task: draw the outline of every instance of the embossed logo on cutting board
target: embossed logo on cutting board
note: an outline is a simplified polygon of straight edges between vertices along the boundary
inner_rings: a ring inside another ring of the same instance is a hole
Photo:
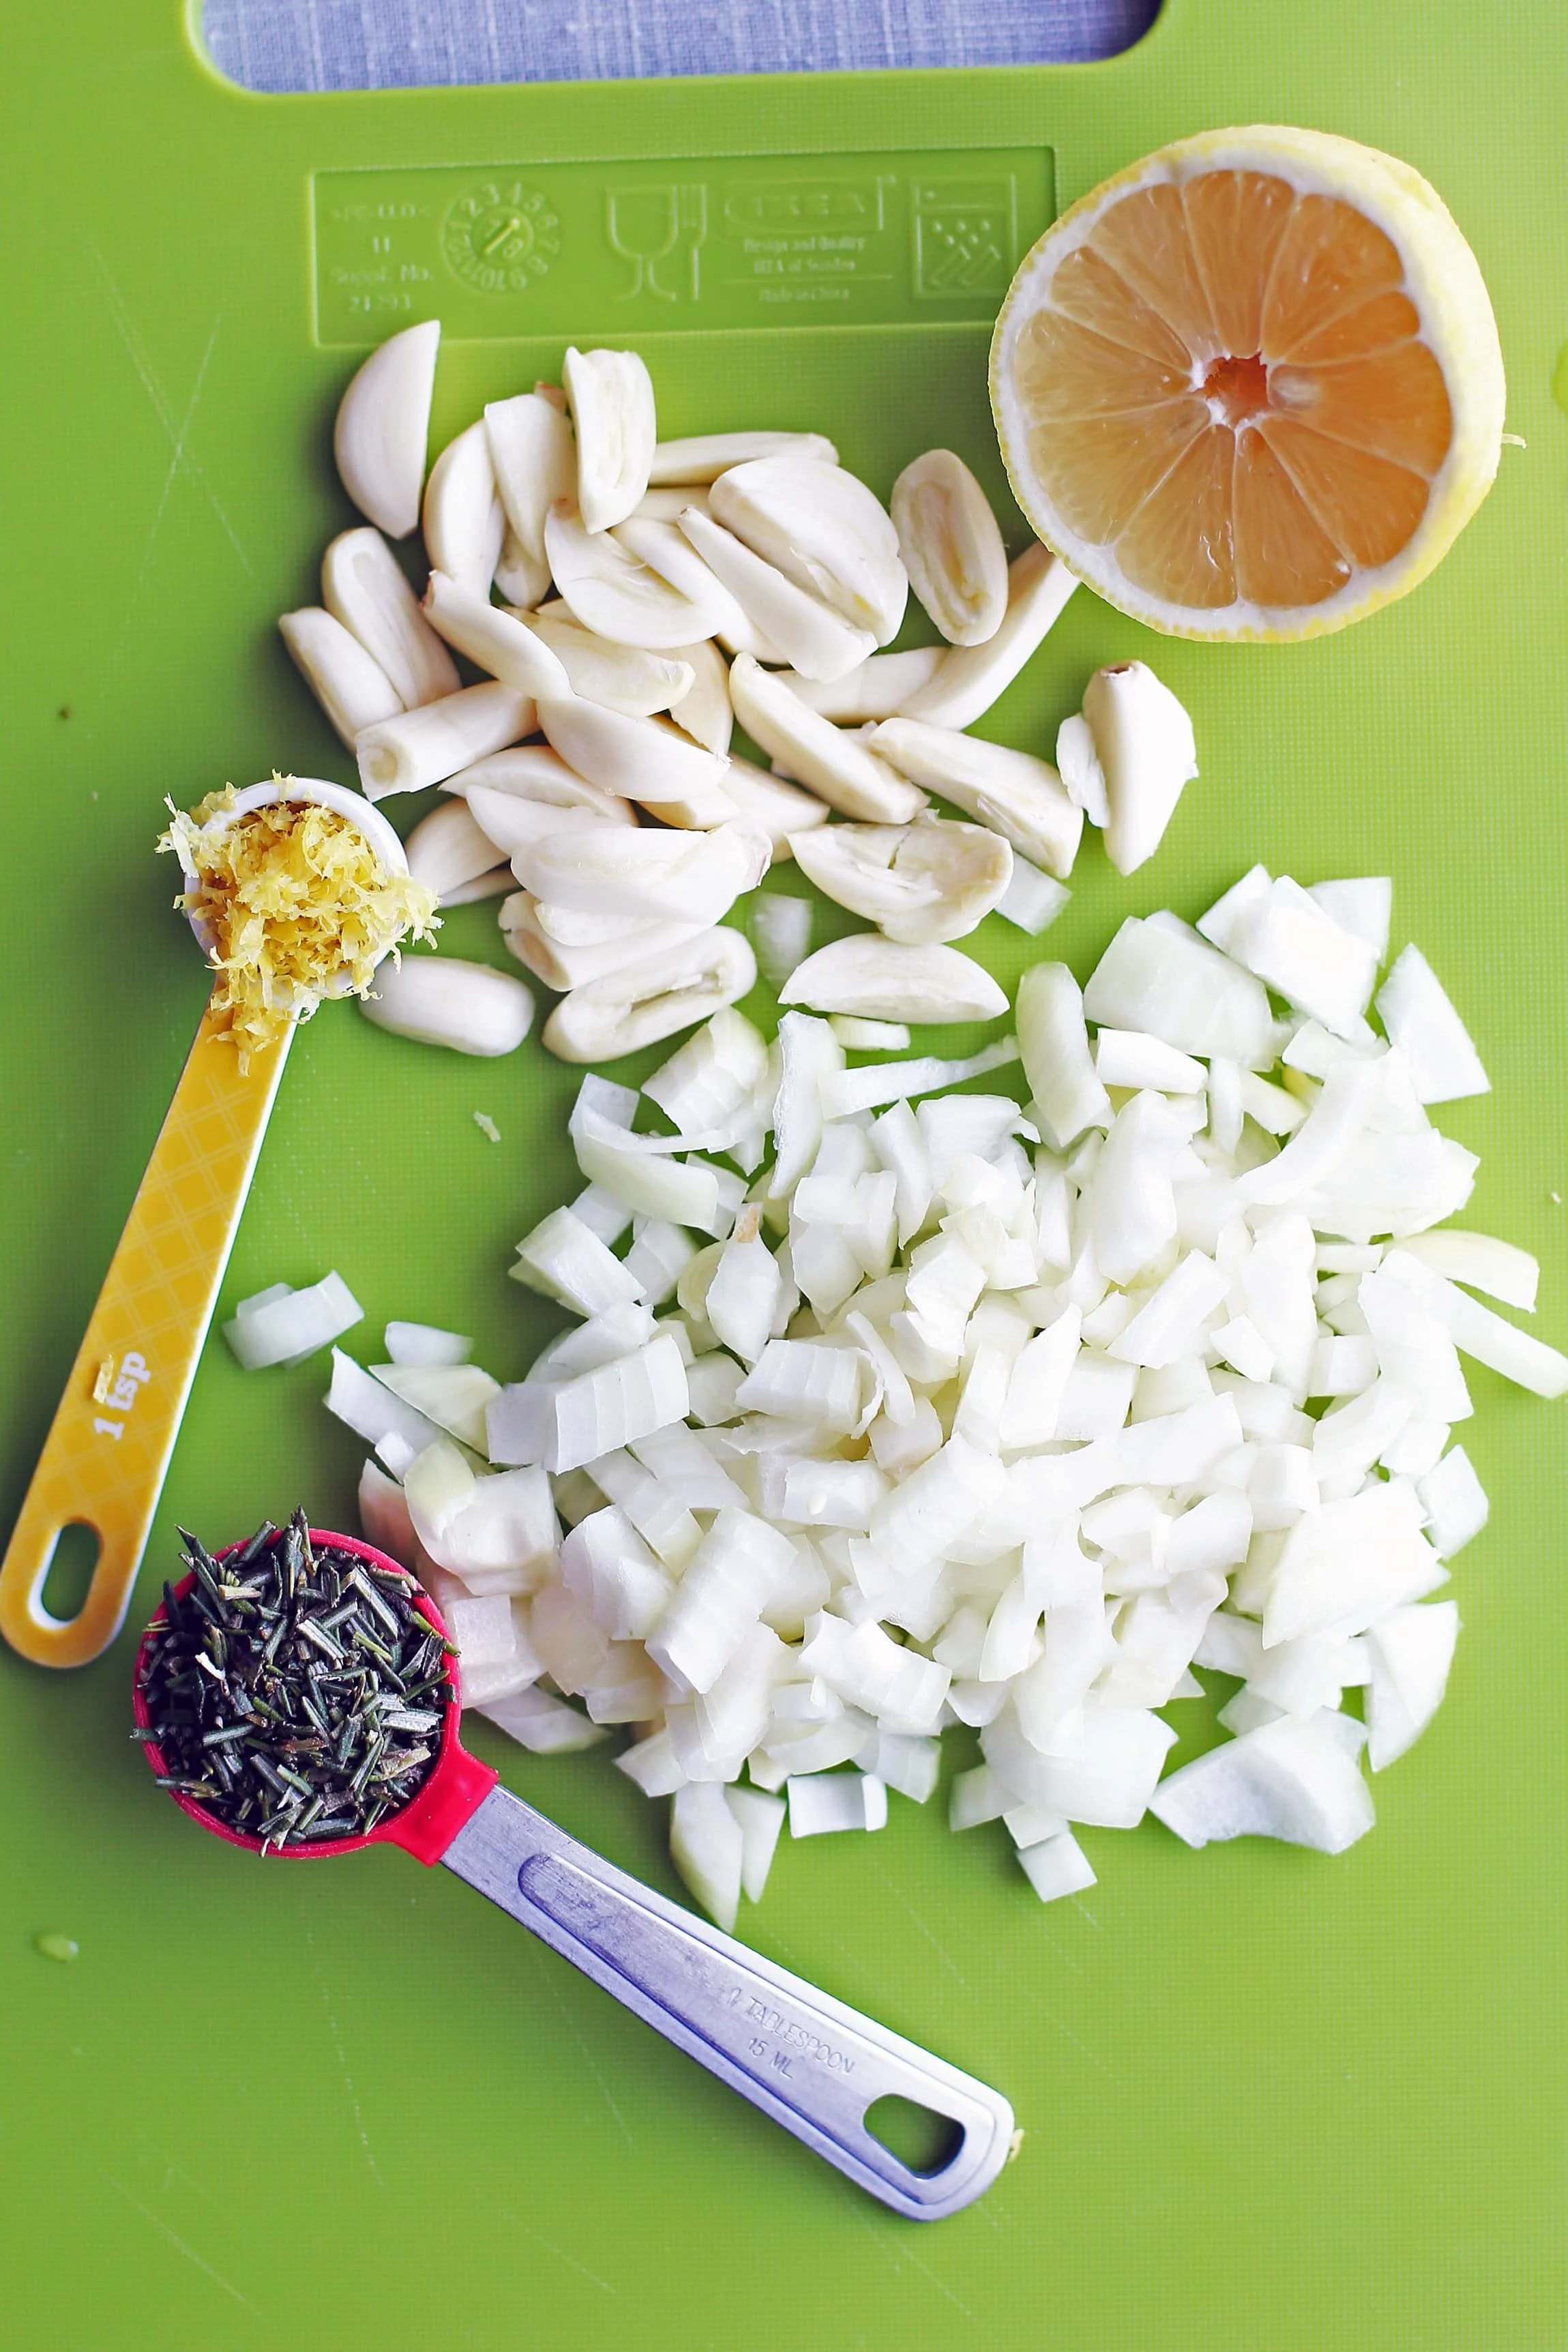
[[[542,192],[521,179],[487,179],[462,193],[447,210],[441,231],[442,256],[457,279],[488,295],[527,293],[547,273],[560,250],[559,218]]]

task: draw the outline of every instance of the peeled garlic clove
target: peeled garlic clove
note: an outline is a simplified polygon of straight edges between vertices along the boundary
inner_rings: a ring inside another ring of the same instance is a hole
[[[971,932],[1004,895],[1012,876],[1013,855],[1007,842],[986,828],[926,817],[911,826],[838,825],[802,835],[790,845],[802,871],[835,901],[877,923],[888,939],[916,945],[951,940]]]
[[[632,718],[575,697],[540,700],[538,723],[554,750],[579,773],[607,791],[634,800],[654,814],[680,811],[664,821],[685,826],[707,827],[721,824],[735,815],[735,805],[723,786],[727,762],[707,752],[677,731],[647,719]]]
[[[747,619],[800,671],[811,677],[834,678],[856,667],[876,648],[873,635],[855,627],[814,595],[809,593],[707,515],[692,509],[683,514],[680,529],[705,562],[736,598]]]
[[[630,515],[647,489],[656,442],[655,402],[652,380],[644,362],[636,353],[602,349],[584,352],[568,349],[563,367],[563,387],[576,430],[577,456],[576,499],[585,529],[591,533],[603,531]]]
[[[681,647],[677,657],[607,638],[572,620],[564,603],[554,603],[537,612],[515,615],[559,657],[573,694],[629,716],[646,717],[667,709],[690,693],[696,680],[689,648]]]
[[[466,802],[455,799],[435,808],[415,826],[404,843],[411,877],[434,891],[439,901],[451,904],[453,892],[505,865],[505,845],[486,836]]]
[[[538,898],[533,902],[533,920],[541,935],[559,948],[596,947],[625,938],[630,925],[624,913],[563,906]]]
[[[405,706],[382,667],[336,618],[321,608],[310,607],[280,615],[278,625],[287,648],[343,741],[352,750],[359,730],[396,714]]]
[[[778,780],[751,762],[732,755],[726,779],[726,790],[736,805],[740,824],[767,836],[771,843],[774,864],[791,857],[790,835],[825,825],[830,812],[824,801],[789,782]]]
[[[570,778],[585,799],[578,803],[521,796],[510,791],[492,789],[482,784],[468,785],[465,796],[478,824],[505,857],[510,858],[528,845],[551,832],[570,832],[596,823],[632,826],[637,820],[630,803],[599,793],[581,780]],[[454,778],[447,788],[455,790],[463,779]],[[562,775],[571,775],[562,765]]]
[[[898,536],[890,517],[868,488],[845,469],[812,457],[790,454],[751,460],[727,470],[714,482],[709,494],[713,515],[756,553],[881,645],[896,635],[907,603],[908,581],[899,552]]]
[[[680,950],[703,935],[709,926],[664,923],[647,925],[630,923],[617,938],[598,944],[564,947],[548,937],[538,925],[536,899],[519,889],[506,899],[499,912],[502,935],[508,950],[546,986],[562,992],[589,984],[631,964]]]
[[[810,901],[792,895],[760,893],[751,901],[748,912],[760,969],[768,983],[777,991],[809,953],[813,912]]]
[[[901,554],[917,599],[943,636],[955,646],[973,646],[988,641],[1001,625],[1009,602],[1007,557],[999,526],[981,487],[964,461],[948,449],[928,451],[905,468],[895,482],[890,504]]]
[[[1104,777],[1109,814],[1104,835],[1107,853],[1117,872],[1127,877],[1148,860],[1160,843],[1186,783],[1198,774],[1191,719],[1177,698],[1143,662],[1133,662],[1098,670],[1084,695],[1083,710]]]
[[[807,708],[789,688],[749,656],[738,656],[730,671],[730,692],[737,717],[756,743],[828,804],[845,816],[875,823],[908,824],[925,803],[925,795],[900,776],[855,737],[845,734]]]
[[[1054,768],[1034,756],[956,731],[906,719],[893,719],[874,728],[868,740],[902,773],[936,792],[1003,838],[1016,852],[1059,879],[1070,875],[1082,835],[1083,814],[1069,798]]]
[[[528,554],[507,526],[495,573],[495,583],[509,606],[530,612],[548,593],[551,583],[548,563]]]
[[[508,894],[515,888],[515,878],[509,863],[501,863],[463,883],[455,885],[442,896],[440,903],[444,907],[455,907]]]
[[[441,324],[432,320],[393,335],[367,359],[351,380],[340,404],[334,430],[334,454],[342,485],[361,513],[393,538],[405,538],[417,525]]]
[[[673,522],[637,514],[617,528],[613,536],[641,561],[704,609],[716,609],[721,616],[710,633],[729,653],[748,652],[760,661],[781,662],[784,658],[733,594],[708,567],[679,524],[679,517],[688,512],[707,516],[706,498],[699,492],[695,502],[682,503]]]
[[[931,682],[905,701],[899,715],[956,730],[967,728],[993,704],[1020,671],[1052,626],[1077,584],[1076,578],[1050,551],[1037,544],[1014,560],[1009,570],[1009,608],[997,632],[983,645],[951,649],[944,656]]]
[[[321,570],[322,604],[359,642],[385,672],[404,708],[413,709],[455,692],[461,681],[448,649],[429,625],[394,554],[378,530],[362,526],[335,537],[324,552]]]
[[[376,976],[375,993],[361,1002],[361,1013],[375,1025],[399,1035],[477,1056],[493,1057],[515,1051],[528,1033],[535,1011],[532,994],[522,982],[492,967],[444,957],[409,957],[395,965],[383,963]]]
[[[765,838],[736,824],[706,834],[600,826],[544,835],[517,850],[513,860],[518,881],[537,899],[596,914],[613,913],[641,922],[716,923],[742,892],[754,887],[767,867],[770,850]]]
[[[656,954],[570,992],[555,1008],[542,1033],[546,1048],[570,1063],[611,1061],[681,1032],[746,995],[756,982],[756,960],[748,943],[738,931],[718,927],[671,952]]]
[[[649,488],[628,520],[658,520],[672,524],[677,523],[681,513],[694,504],[701,511],[708,511],[706,491],[702,488],[677,484],[665,487]]]
[[[635,811],[624,798],[604,792],[576,773],[552,751],[544,745],[521,744],[478,760],[444,782],[447,792],[469,797],[477,791],[528,805],[550,807],[577,823],[607,822],[631,825],[637,822]]]
[[[549,509],[559,500],[572,500],[576,488],[576,447],[571,424],[557,399],[538,390],[486,405],[484,427],[495,480],[512,539],[536,568],[547,571],[544,530]]]
[[[780,993],[780,1003],[874,1019],[924,1024],[993,1018],[1007,1011],[1007,994],[982,967],[958,950],[944,945],[912,946],[873,934],[862,934],[831,942],[798,965]]]
[[[428,619],[448,644],[503,683],[532,697],[559,697],[571,693],[569,677],[559,657],[540,638],[510,615],[438,570],[431,571],[423,606]]]
[[[444,697],[440,701],[409,710],[361,730],[354,746],[363,788],[371,801],[445,782],[476,761],[536,730],[537,720],[535,701],[499,683],[486,683]]]
[[[709,635],[728,615],[728,601],[718,594],[703,595],[701,581],[694,581],[695,595],[653,567],[619,533],[590,531],[573,508],[561,501],[552,508],[545,524],[546,549],[552,574],[562,600],[583,626],[602,636],[650,650],[666,650]]]
[[[875,654],[838,680],[826,682],[810,679],[791,669],[780,673],[784,682],[813,710],[838,724],[858,725],[883,720],[900,712],[908,699],[930,682],[944,656],[944,648],[932,646],[894,654]]]
[[[1091,824],[1102,829],[1108,825],[1110,814],[1104,774],[1087,719],[1080,713],[1072,714],[1061,722],[1056,741],[1056,763],[1064,791]]]
[[[727,753],[733,729],[733,713],[728,687],[728,666],[711,637],[674,649],[692,672],[691,685],[667,705],[672,722],[717,757]]]
[[[479,596],[487,596],[502,554],[507,521],[496,485],[485,425],[482,420],[457,436],[437,457],[425,488],[423,513],[423,529],[428,562]]]
[[[696,436],[658,443],[649,475],[649,483],[707,485],[737,464],[784,454],[809,457],[835,467],[839,457],[833,443],[819,434],[779,431],[741,431]]]

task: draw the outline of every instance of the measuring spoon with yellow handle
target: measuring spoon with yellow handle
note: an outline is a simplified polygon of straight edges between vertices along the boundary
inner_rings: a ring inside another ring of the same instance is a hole
[[[250,1053],[247,1068],[209,1003],[130,1213],[0,1566],[0,1632],[14,1649],[38,1664],[62,1668],[86,1664],[107,1649],[121,1627],[295,1029],[292,1024],[272,1044]],[[287,778],[253,786],[235,796],[235,820],[279,799],[315,803],[338,812],[360,830],[390,877],[408,874],[402,845],[390,824],[357,793],[321,780]],[[90,1586],[78,1615],[61,1620],[46,1608],[43,1596],[59,1538],[72,1525],[88,1528],[99,1544]],[[194,914],[191,925],[209,958],[214,941]],[[346,970],[319,992],[345,993],[350,981]]]

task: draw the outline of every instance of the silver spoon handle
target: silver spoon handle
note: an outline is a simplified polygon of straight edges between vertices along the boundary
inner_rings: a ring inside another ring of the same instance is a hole
[[[571,1839],[508,1790],[493,1789],[442,1858],[449,1867],[670,2040],[883,2203],[915,2220],[935,2220],[956,2212],[984,2193],[1007,2159],[1013,2126],[1012,2109],[998,2093],[818,1990],[634,1880]],[[948,2118],[962,2137],[941,2168],[923,2175],[906,2167],[865,2127],[866,2109],[895,2094]]]

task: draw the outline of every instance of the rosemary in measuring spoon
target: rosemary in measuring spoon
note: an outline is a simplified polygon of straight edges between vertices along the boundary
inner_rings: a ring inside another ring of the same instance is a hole
[[[225,1826],[274,1849],[363,1835],[415,1797],[434,1769],[453,1691],[448,1670],[451,1649],[415,1606],[415,1579],[310,1539],[302,1510],[282,1529],[267,1521],[248,1542],[217,1559],[183,1528],[183,1565],[194,1580],[183,1597],[165,1583],[162,1609],[150,1629],[142,1687],[150,1724],[132,1737],[156,1746],[162,1766],[159,1784],[194,1800]]]

